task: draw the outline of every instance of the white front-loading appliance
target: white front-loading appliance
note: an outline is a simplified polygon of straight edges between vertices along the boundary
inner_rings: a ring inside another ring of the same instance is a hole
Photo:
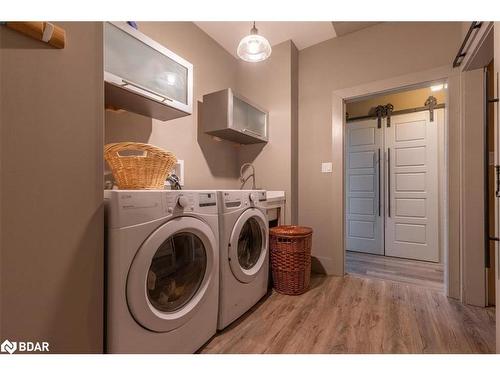
[[[262,190],[227,190],[218,192],[219,198],[220,262],[220,283],[218,329],[222,329],[226,327],[246,312],[262,298],[267,293],[269,266],[268,243],[269,229],[265,206],[266,200],[266,192]]]
[[[218,310],[219,271],[218,213],[217,194],[213,191],[157,191],[113,190],[105,192],[107,217],[106,302],[106,352],[111,353],[193,353],[216,333]]]

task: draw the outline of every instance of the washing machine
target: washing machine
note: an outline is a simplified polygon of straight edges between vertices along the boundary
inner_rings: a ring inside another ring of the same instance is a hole
[[[138,191],[112,190],[105,192],[107,223],[106,295],[105,344],[107,353],[193,353],[212,337],[216,332],[218,313],[219,265],[218,199],[215,191]]]
[[[268,245],[269,230],[265,207],[266,199],[266,191],[260,190],[247,191],[243,190],[227,190],[218,192],[219,196],[220,266],[219,313],[218,322],[218,330],[226,327],[246,312],[254,305],[267,293],[269,264]]]

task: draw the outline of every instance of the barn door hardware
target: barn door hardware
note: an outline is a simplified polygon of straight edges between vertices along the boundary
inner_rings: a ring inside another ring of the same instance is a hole
[[[394,107],[392,104],[388,103],[385,107],[385,113],[387,120],[387,127],[390,127],[391,125],[391,116],[394,109]]]
[[[434,109],[436,108],[437,104],[437,99],[433,96],[429,96],[427,100],[425,101],[424,106],[428,108],[430,116],[430,121],[433,122],[434,120]]]
[[[466,56],[466,52],[464,50],[466,46],[468,43],[473,31],[479,28],[483,25],[481,21],[473,21],[470,26],[465,37],[459,50],[453,62],[453,68],[460,66],[462,62],[464,57]]]
[[[379,105],[375,108],[375,113],[377,117],[377,128],[381,128],[381,123],[382,119],[386,114],[385,106]]]
[[[424,106],[413,108],[409,108],[398,110],[390,110],[386,109],[386,106],[378,106],[370,110],[370,113],[367,115],[351,117],[347,118],[347,122],[351,122],[369,119],[379,119],[379,128],[381,125],[381,119],[387,116],[393,117],[393,116],[405,114],[429,111],[429,106]],[[436,110],[446,108],[445,103],[434,104],[433,110]]]

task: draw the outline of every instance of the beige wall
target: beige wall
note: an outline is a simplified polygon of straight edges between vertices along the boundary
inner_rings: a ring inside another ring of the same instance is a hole
[[[343,271],[343,249],[341,245],[343,236],[342,227],[343,216],[336,211],[343,210],[342,195],[331,193],[342,191],[342,142],[331,145],[338,135],[332,132],[332,93],[336,90],[451,64],[454,55],[461,42],[461,23],[390,23],[380,24],[340,38],[329,40],[301,51],[299,55],[299,222],[315,229],[313,255],[317,257],[328,272],[340,275]],[[321,173],[321,164],[325,161],[334,161],[333,174]]]
[[[101,23],[59,23],[67,32],[67,44],[64,50],[55,49],[0,26],[0,86],[2,90],[0,98],[1,144],[1,263],[1,323],[2,339],[33,341],[48,341],[52,352],[65,353],[98,353],[102,351],[103,293],[103,217],[102,194],[103,94],[102,30]]]
[[[238,155],[239,145],[225,141],[217,141],[204,133],[199,123],[203,95],[215,91],[229,87],[235,88],[237,66],[236,59],[228,53],[192,22],[140,22],[139,30],[187,60],[194,64],[194,88],[193,115],[165,122],[126,112],[120,113],[106,111],[106,142],[131,141],[150,143],[174,152],[178,158],[185,161],[185,189],[191,189],[233,189],[239,187],[239,168]]]
[[[284,190],[287,196],[285,219],[286,223],[297,222],[297,206],[291,203],[297,196],[297,175],[292,168],[297,162],[297,84],[297,49],[290,40],[273,47],[272,58],[258,64],[247,63],[242,61],[238,61],[237,91],[269,111],[269,142],[265,144],[258,144],[241,146],[239,156],[240,164],[247,162],[253,163],[256,169],[257,187],[269,190]]]
[[[297,166],[298,134],[297,108],[298,94],[298,51],[290,40],[274,47],[271,58],[259,64],[251,64],[238,60],[226,51],[193,23],[187,22],[139,22],[139,30],[194,64],[194,110],[193,115],[165,122],[126,112],[121,113],[106,111],[105,143],[124,141],[147,142],[169,150],[185,162],[185,189],[236,189],[240,188],[239,169],[242,163],[251,162],[255,164],[257,187],[269,190],[285,190],[287,195],[286,222],[297,221],[297,208],[298,182]],[[204,134],[200,121],[200,113],[203,109],[202,95],[229,87],[270,112],[270,125],[269,144],[242,145],[222,140]]]
[[[424,88],[383,95],[379,95],[365,99],[352,101],[346,103],[346,111],[349,115],[350,118],[375,114],[375,108],[379,105],[385,105],[389,103],[394,106],[394,111],[397,111],[405,109],[423,107],[428,97],[433,96],[437,99],[437,103],[441,104],[446,102],[445,94],[445,90],[436,91],[436,92],[431,91],[430,87],[424,87]]]

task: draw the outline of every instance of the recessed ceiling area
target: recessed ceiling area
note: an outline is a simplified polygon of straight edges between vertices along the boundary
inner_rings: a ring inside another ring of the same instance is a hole
[[[263,21],[261,22],[255,22],[260,34],[267,38],[271,45],[276,45],[288,40],[292,40],[299,50],[303,49],[326,40],[351,33],[376,24],[379,22],[333,22],[323,21],[319,22]],[[194,22],[199,27],[213,39],[219,43],[223,48],[236,57],[236,51],[239,41],[250,32],[253,22],[248,21],[230,22],[214,22],[207,21],[203,22]]]
[[[381,22],[332,22],[337,37],[343,36],[372,26],[377,24]]]

